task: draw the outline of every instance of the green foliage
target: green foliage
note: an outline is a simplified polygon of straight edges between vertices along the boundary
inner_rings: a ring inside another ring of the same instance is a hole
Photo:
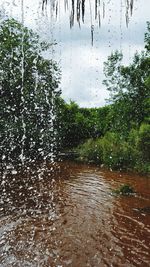
[[[147,31],[145,35],[145,47],[148,53],[149,51],[150,53],[150,22],[147,22]]]
[[[20,161],[23,153],[26,160],[39,158],[40,157],[46,157],[51,151],[51,142],[53,138],[53,132],[51,120],[52,114],[55,109],[56,100],[59,94],[58,86],[60,77],[58,67],[54,61],[45,59],[42,54],[50,45],[42,42],[41,43],[38,35],[13,19],[4,20],[0,25],[0,80],[1,100],[0,105],[2,117],[1,118],[0,125],[2,136],[2,144],[1,148],[3,152],[3,158],[7,161]]]
[[[110,93],[110,97],[109,101],[111,104],[107,107],[107,111],[103,113],[104,110],[97,109],[97,113],[101,116],[96,116],[91,125],[93,124],[93,128],[98,129],[99,134],[94,138],[101,137],[93,140],[91,139],[80,146],[79,151],[81,158],[101,164],[102,163],[109,168],[122,170],[123,169],[134,169],[143,172],[150,172],[150,166],[149,162],[150,158],[149,151],[150,151],[149,142],[150,138],[149,129],[150,93],[150,60],[149,55],[150,31],[149,22],[148,25],[148,31],[145,35],[146,51],[141,52],[141,54],[135,53],[132,64],[125,66],[122,63],[123,55],[117,51],[109,56],[107,61],[104,65],[104,71],[106,79],[103,81]],[[91,135],[89,137],[95,137]]]
[[[120,170],[129,168],[130,164],[130,161],[131,157],[129,148],[128,143],[120,139],[119,135],[115,133],[109,132],[107,132],[104,137],[93,140],[91,139],[86,142],[82,145],[79,148],[80,159],[97,163],[98,164],[103,164],[107,167],[111,168],[112,169],[118,169]]]
[[[78,150],[80,157],[79,155],[79,160],[89,162],[93,162],[99,164],[103,163],[102,162],[103,153],[102,148],[101,141],[100,139],[96,140],[91,139],[87,140],[82,146],[81,144],[78,148]]]
[[[107,62],[104,62],[104,72],[106,79],[104,79],[103,84],[108,88],[106,89],[110,92],[110,96],[111,96],[109,100],[111,102],[113,102],[119,98],[123,93],[124,86],[122,74],[121,76],[121,68],[122,68],[121,64],[123,57],[122,53],[120,53],[117,51],[113,52],[115,53],[111,53],[111,54],[108,58]]]
[[[128,184],[124,184],[122,185],[117,189],[113,190],[113,194],[114,193],[118,195],[121,195],[126,196],[134,193],[134,189],[129,185]]]
[[[103,157],[103,163],[110,168],[115,169],[126,169],[129,163],[130,157],[129,158],[128,144],[116,133],[108,132],[102,139]]]
[[[110,97],[109,101],[111,104],[103,108],[91,109],[83,109],[77,108],[74,114],[74,122],[71,134],[74,139],[74,145],[80,144],[79,149],[80,159],[104,165],[112,169],[124,170],[134,170],[147,173],[150,171],[150,132],[149,120],[150,118],[150,66],[149,48],[150,38],[150,25],[148,22],[148,30],[145,36],[145,48],[147,49],[139,54],[135,53],[132,63],[128,66],[124,66],[122,63],[123,55],[117,51],[109,56],[107,61],[104,65],[104,71],[106,79],[103,81],[110,93]]]
[[[98,164],[104,164],[104,166],[108,167],[114,170],[134,170],[143,173],[150,173],[150,151],[149,147],[150,143],[150,129],[149,125],[141,125],[140,129],[136,130],[137,129],[132,129],[129,134],[127,139],[121,136],[117,133],[112,132],[108,132],[102,137],[94,140],[90,139],[82,145],[79,146],[78,151],[80,156],[79,159],[84,161],[94,162]]]
[[[70,103],[66,103],[61,98],[58,111],[58,115],[60,124],[60,145],[61,149],[70,148],[74,147],[82,143],[86,140],[90,138],[95,138],[99,136],[103,136],[108,128],[108,122],[106,118],[109,113],[110,108],[108,106],[100,108],[80,108],[75,102],[71,101]]]
[[[148,124],[143,124],[140,126],[139,133],[138,147],[141,153],[142,160],[145,161],[150,162],[150,125]]]
[[[60,130],[59,134],[60,140],[60,145],[61,149],[67,148],[71,148],[78,145],[82,140],[86,138],[87,132],[86,122],[84,116],[80,111],[79,107],[78,106],[75,102],[72,101],[68,104],[61,100],[61,102],[59,106],[59,114]]]
[[[109,102],[113,103],[112,116],[112,130],[117,131],[124,135],[125,135],[125,132],[129,132],[132,128],[133,124],[139,127],[143,121],[149,121],[149,113],[150,101],[149,103],[150,95],[150,56],[149,52],[150,36],[150,24],[148,21],[147,26],[147,32],[145,35],[145,48],[147,49],[139,54],[135,53],[132,63],[128,66],[124,66],[122,63],[123,55],[117,51],[111,54],[108,58],[107,62],[104,63],[104,73],[106,78],[103,82],[110,94]],[[124,122],[122,126],[122,121]]]

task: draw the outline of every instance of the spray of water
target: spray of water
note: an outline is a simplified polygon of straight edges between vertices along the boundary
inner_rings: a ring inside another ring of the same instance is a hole
[[[24,118],[25,114],[25,108],[24,89],[24,0],[21,0],[21,9],[22,25],[22,30],[21,47],[21,55],[22,53],[21,62],[21,78],[22,82],[21,87],[21,98],[22,114],[21,113],[22,121],[22,126],[23,132],[21,142],[21,151],[20,158],[23,166],[24,164],[25,159],[24,150],[26,135],[26,126]]]

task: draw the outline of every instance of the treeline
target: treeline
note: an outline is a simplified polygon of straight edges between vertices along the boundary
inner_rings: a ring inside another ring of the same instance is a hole
[[[61,109],[59,109],[61,118],[59,137],[59,151],[67,151],[72,149],[78,152],[79,156],[78,160],[82,161],[95,163],[101,165],[101,164],[112,169],[127,170],[133,170],[145,173],[149,173],[150,169],[150,126],[148,122],[148,117],[139,125],[131,124],[131,128],[127,131],[124,130],[124,120],[120,121],[120,123],[116,121],[119,116],[114,117],[114,113],[117,112],[115,104],[108,105],[100,108],[80,108],[74,101],[68,104],[61,100]],[[113,122],[116,117],[115,123]]]
[[[128,67],[122,64],[123,55],[117,51],[110,55],[104,65],[105,78],[104,83],[110,92],[110,98],[107,106],[99,108],[81,108],[74,102],[66,103],[61,97],[61,90],[59,89],[60,75],[60,71],[56,62],[44,58],[43,53],[52,45],[41,41],[38,35],[13,19],[1,20],[0,27],[0,109],[1,149],[0,153],[3,165],[6,166],[6,163],[19,164],[24,164],[32,161],[53,159],[62,151],[75,148],[79,152],[80,160],[94,162],[98,164],[103,164],[108,167],[114,169],[133,169],[144,172],[149,172],[150,168],[149,162],[150,158],[150,96],[150,23],[147,24],[147,32],[145,35],[145,49],[140,53],[135,54],[132,62]]]
[[[104,63],[104,68],[105,78],[104,83],[107,89],[110,93],[109,103],[106,107],[89,109],[87,108],[80,108],[73,102],[67,104],[62,101],[61,115],[62,127],[61,125],[62,147],[68,147],[69,148],[78,146],[78,151],[80,155],[80,160],[94,162],[99,164],[103,164],[109,168],[123,170],[134,170],[146,173],[150,172],[150,86],[150,22],[147,25],[147,32],[145,35],[145,49],[140,53],[135,53],[132,63],[128,66],[124,66],[122,63],[123,55],[117,51],[116,51],[109,56],[107,62]]]
[[[59,126],[59,130],[60,150],[68,149],[76,147],[87,140],[87,139],[91,138],[95,139],[96,138],[104,135],[109,128],[109,121],[106,120],[108,119],[109,120],[109,116],[110,106],[108,106],[100,108],[80,108],[74,101],[70,101],[70,103],[66,103],[63,99],[60,98],[59,101],[57,117]]]

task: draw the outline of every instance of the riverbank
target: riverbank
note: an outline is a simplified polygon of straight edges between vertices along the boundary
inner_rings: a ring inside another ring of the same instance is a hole
[[[127,139],[123,139],[122,137],[115,133],[111,132],[107,132],[103,137],[94,139],[89,139],[84,143],[76,148],[75,147],[76,156],[77,154],[76,160],[83,162],[89,163],[93,163],[106,168],[114,170],[135,172],[143,174],[150,175],[150,153],[147,149],[146,143],[148,144],[149,135],[143,137],[134,132],[134,133],[130,134]]]

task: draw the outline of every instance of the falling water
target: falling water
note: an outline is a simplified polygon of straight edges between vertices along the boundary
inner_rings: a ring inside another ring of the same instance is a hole
[[[2,71],[0,82],[3,81],[0,85],[8,84],[10,95],[5,95],[7,87],[2,88],[4,103],[3,115],[7,120],[3,121],[2,127],[4,127],[2,149],[3,149],[2,162],[2,175],[0,178],[0,191],[1,195],[0,202],[0,217],[5,217],[5,208],[9,208],[13,216],[14,212],[17,212],[18,216],[17,222],[14,226],[21,223],[24,215],[29,212],[31,218],[36,220],[43,212],[43,201],[45,197],[45,193],[43,189],[45,177],[49,179],[50,190],[47,192],[49,201],[44,205],[48,211],[49,220],[53,220],[57,215],[53,201],[54,195],[53,190],[54,182],[53,175],[55,167],[55,156],[57,149],[57,142],[56,119],[56,97],[59,96],[59,70],[53,58],[54,45],[47,45],[47,43],[40,40],[38,35],[32,31],[28,30],[25,26],[25,12],[26,8],[24,0],[20,0],[21,13],[18,5],[17,7],[21,16],[17,21],[4,16],[4,27],[8,27],[8,34],[6,39],[0,41],[4,43],[4,52],[9,40],[11,44],[9,53],[5,53],[5,58],[9,63],[8,72],[5,64],[5,59],[2,65],[7,72]],[[0,254],[0,266],[3,261],[4,251],[1,247],[5,233],[0,231]],[[19,196],[19,200],[14,203],[12,198],[15,194]],[[16,175],[19,175],[20,184],[18,184]],[[12,260],[8,255],[8,260],[11,265]],[[48,60],[44,54],[44,50],[48,55]],[[8,228],[4,226],[6,233],[11,224]],[[11,193],[7,190],[10,185]],[[5,239],[6,248],[8,243]],[[26,197],[24,192],[28,192]],[[35,243],[33,239],[31,245]],[[2,28],[3,35],[5,30]],[[52,43],[55,43],[52,37]],[[36,183],[36,189],[33,187]],[[5,117],[8,113],[9,117]],[[51,13],[54,7],[52,6]],[[8,104],[11,98],[10,105]],[[15,187],[18,192],[15,192]],[[18,207],[18,201],[20,206]]]
[[[43,58],[43,48],[45,44],[41,42],[34,32],[27,31],[25,24],[26,7],[24,0],[20,0],[20,5],[21,9],[19,11],[19,6],[13,0],[14,7],[18,9],[18,14],[22,14],[20,18],[16,18],[20,21],[19,25],[17,21],[12,20],[8,20],[9,16],[6,12],[1,13],[3,16],[2,24],[5,20],[9,32],[11,33],[6,37],[11,39],[7,42],[13,42],[11,49],[9,61],[6,53],[6,58],[8,61],[10,73],[7,72],[8,78],[5,73],[6,69],[4,65],[3,76],[3,84],[8,83],[6,89],[9,85],[9,93],[10,95],[3,108],[4,117],[9,114],[9,119],[3,121],[2,163],[3,171],[9,169],[14,170],[15,165],[19,163],[23,166],[30,162],[39,159],[54,161],[55,156],[54,154],[57,149],[56,138],[58,140],[56,131],[54,129],[54,122],[57,119],[55,113],[56,111],[54,98],[59,94],[59,90],[56,88],[59,82],[59,81],[56,69],[56,64],[53,59],[53,45],[49,46],[52,50],[52,59],[50,60]],[[41,68],[40,65],[43,59],[50,69],[50,74],[44,74],[48,69],[44,72]],[[27,39],[33,43],[33,54],[31,54],[30,45],[27,49]],[[51,17],[55,8],[54,1],[51,5]],[[14,44],[14,38],[20,38],[20,43]],[[3,93],[5,102],[5,91],[7,90],[2,87]],[[3,4],[3,10],[7,9],[7,5]],[[30,57],[32,61],[32,65],[30,65]],[[12,4],[10,12],[12,13]],[[47,78],[43,75],[48,75]],[[34,152],[36,149],[37,155]],[[3,40],[4,44],[5,46],[5,40]],[[10,107],[8,104],[10,101]]]
[[[24,0],[21,0],[21,14],[22,20],[21,18],[22,26],[22,30],[21,47],[22,56],[21,59],[21,77],[22,81],[21,90],[21,98],[22,114],[21,113],[22,121],[22,125],[23,133],[21,141],[21,151],[20,158],[23,166],[24,164],[25,157],[24,153],[24,149],[26,136],[26,126],[24,118],[25,114],[25,107],[24,90]]]

